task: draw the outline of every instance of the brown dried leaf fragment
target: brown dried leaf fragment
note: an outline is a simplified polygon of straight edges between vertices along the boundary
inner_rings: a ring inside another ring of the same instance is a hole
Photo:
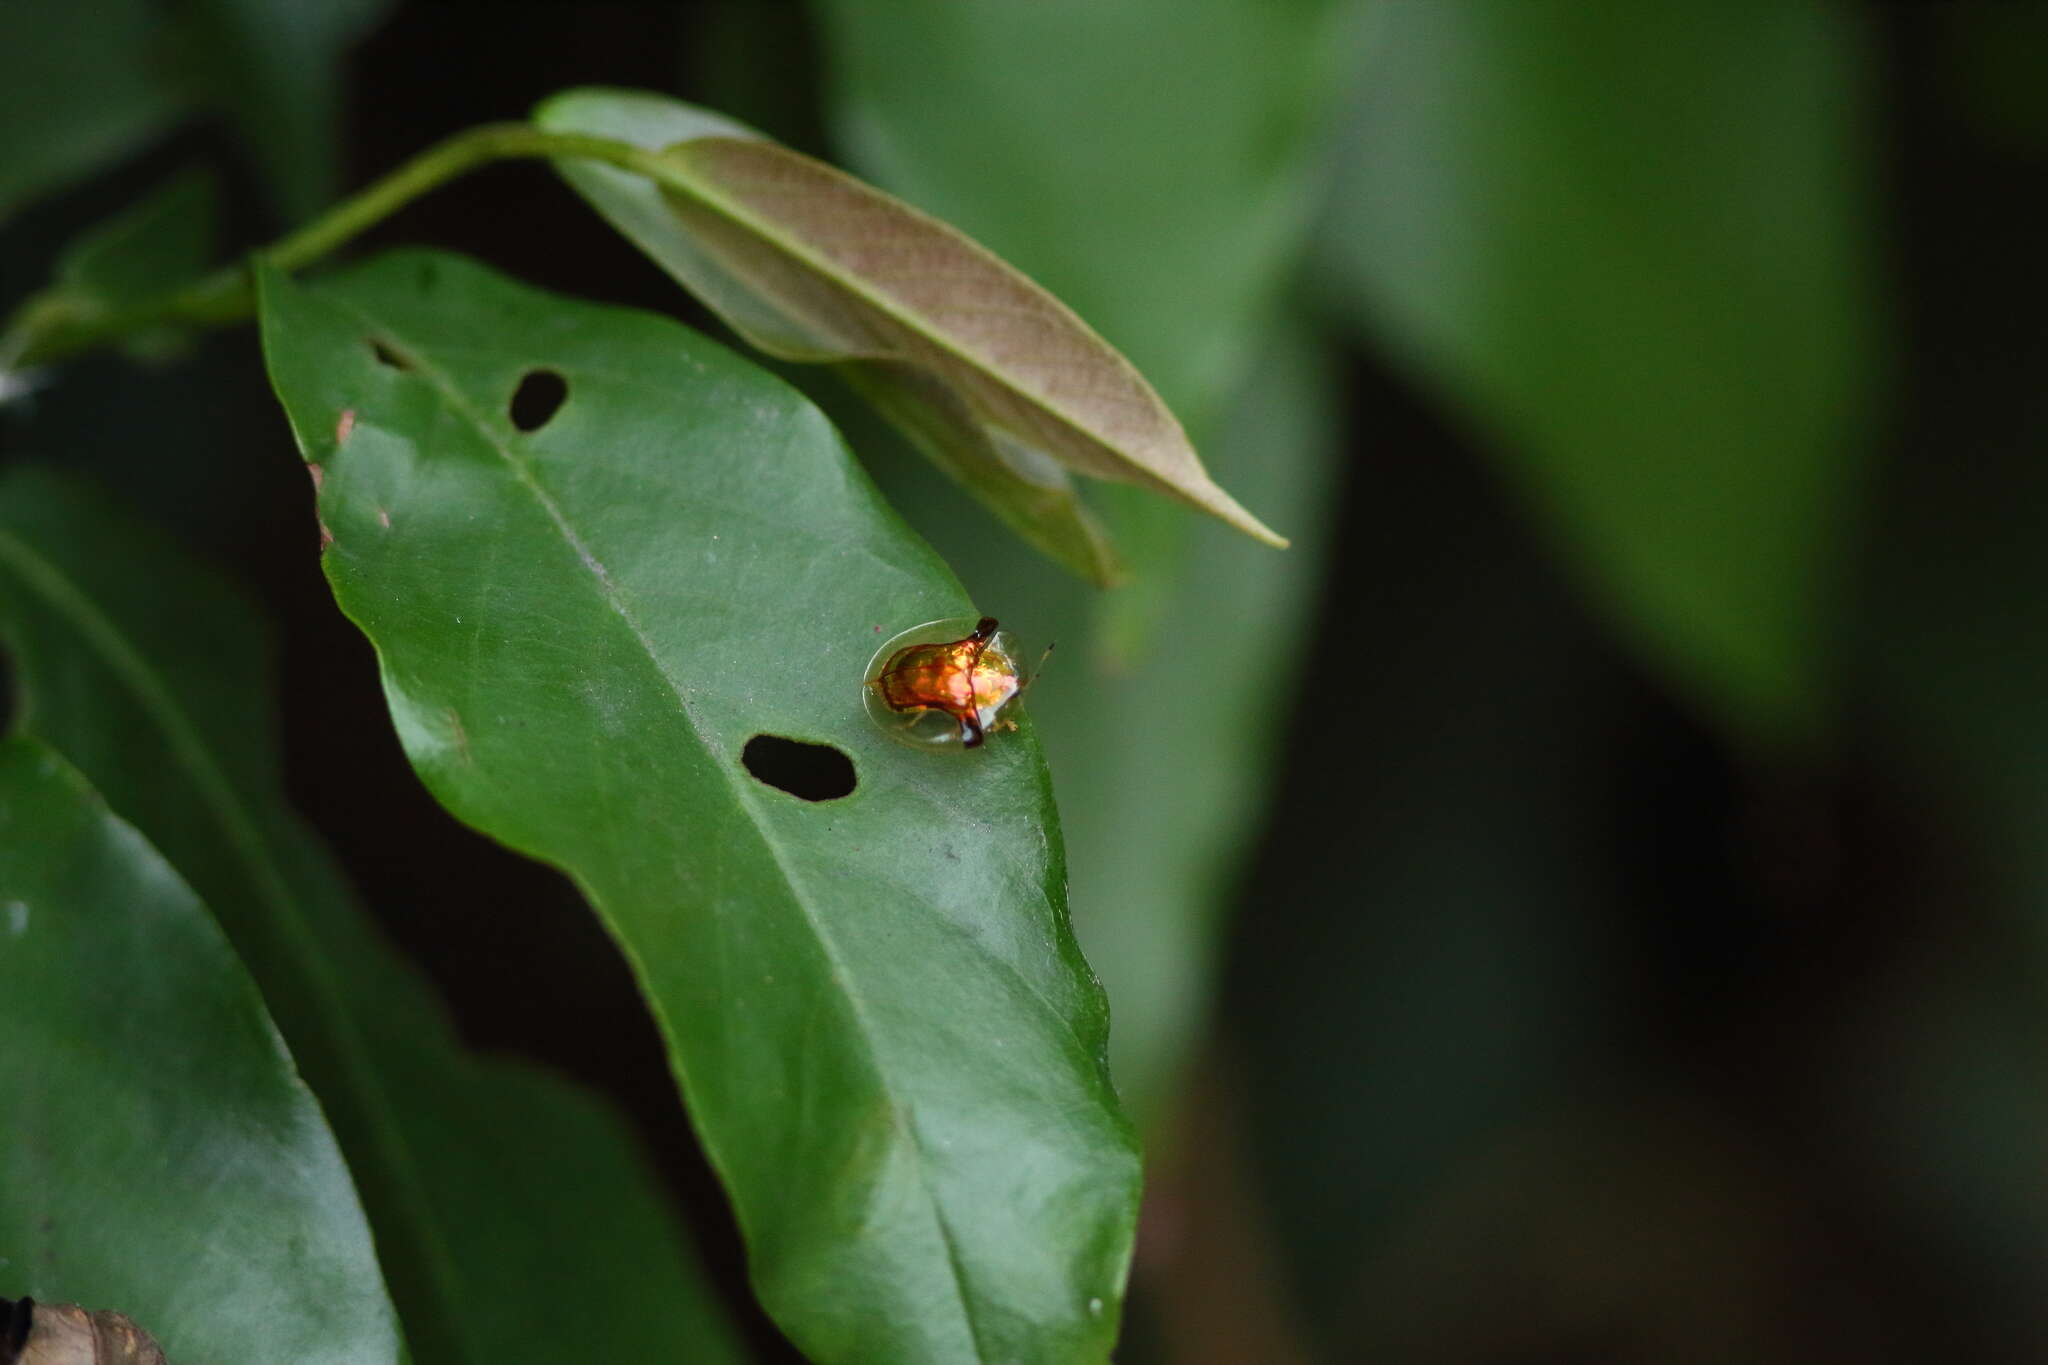
[[[88,1311],[74,1304],[39,1304],[25,1297],[11,1305],[15,1324],[26,1320],[27,1332],[12,1355],[0,1356],[0,1365],[169,1365],[156,1340],[125,1315],[109,1310]],[[0,1348],[12,1347],[12,1343],[0,1343]]]

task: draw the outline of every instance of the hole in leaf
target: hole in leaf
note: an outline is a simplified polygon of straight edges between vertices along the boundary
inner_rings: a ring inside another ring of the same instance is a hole
[[[522,376],[509,404],[509,416],[514,426],[524,432],[537,431],[552,419],[567,397],[567,384],[563,376],[552,370],[534,369]]]
[[[749,739],[741,757],[749,773],[761,782],[810,802],[838,799],[854,791],[857,781],[854,765],[847,755],[833,746],[803,742],[766,734],[758,734]]]
[[[410,361],[382,341],[373,338],[368,341],[379,364],[398,370],[409,371],[412,367]]]

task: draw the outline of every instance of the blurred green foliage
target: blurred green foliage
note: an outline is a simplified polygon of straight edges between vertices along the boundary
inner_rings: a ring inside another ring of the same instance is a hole
[[[7,156],[0,163],[0,220],[32,199],[85,176],[163,129],[181,109],[183,94],[166,51],[168,40],[156,9],[145,0],[97,0],[93,3],[8,6],[0,16],[0,128],[5,130]]]
[[[486,1360],[507,1350],[601,1348],[624,1356],[681,1336],[698,1342],[706,1360],[737,1358],[685,1242],[650,1203],[651,1176],[643,1156],[609,1110],[570,1084],[512,1059],[480,1057],[459,1043],[433,994],[375,933],[326,850],[286,807],[268,731],[270,677],[267,626],[235,589],[111,499],[32,467],[0,476],[0,639],[14,668],[17,732],[48,746],[196,892],[259,986],[296,1065],[319,1098],[377,1239],[377,1259],[418,1357]],[[223,1239],[183,1291],[203,1299],[273,1253],[255,1239]],[[600,1314],[602,1329],[571,1322],[515,1291],[541,1272]],[[104,1202],[119,1192],[80,1181],[44,1212],[65,1222],[114,1221]],[[89,1262],[36,1291],[88,1302]],[[592,1203],[618,1206],[601,1228],[588,1217]]]
[[[0,1126],[0,1245],[7,1249],[8,1298],[31,1296],[126,1312],[183,1359],[251,1360],[282,1354],[308,1362],[395,1362],[401,1355],[398,1329],[347,1168],[312,1094],[298,1078],[251,982],[204,905],[143,837],[108,809],[54,749],[18,735],[0,743],[0,1021],[8,1038],[0,1062],[9,1102]]]
[[[1824,4],[1580,5],[1454,0],[1378,7],[1322,243],[1325,274],[1356,321],[1455,403],[1547,524],[1561,554],[1685,693],[1767,741],[1812,740],[1834,708],[1836,612],[1862,503],[1874,351],[1873,194],[1862,38],[1845,7]]]
[[[175,5],[149,0],[67,0],[63,3],[10,5],[0,16],[0,128],[7,155],[0,163],[0,222],[29,201],[114,163],[201,109],[228,116],[268,186],[277,220],[295,221],[321,208],[339,189],[342,55],[389,7],[389,0],[197,0]]]
[[[333,187],[318,127],[351,106],[359,171],[574,81],[641,85],[730,110],[955,222],[1045,283],[1137,362],[1185,419],[1214,475],[1297,547],[1278,555],[1146,498],[1090,490],[1138,573],[1109,596],[1060,577],[833,386],[805,379],[896,506],[1005,626],[1060,646],[1029,700],[1065,826],[1075,929],[1110,994],[1112,1071],[1156,1162],[1121,1361],[2023,1361],[2048,1351],[2048,1202],[2035,1175],[2048,1134],[2048,866],[2039,832],[2048,813],[2048,478],[2038,210],[2048,190],[2048,27],[2037,4],[1581,4],[1535,0],[715,4],[665,9],[398,6],[353,60],[217,5],[165,11],[101,0],[0,16],[0,89],[0,286],[24,293],[55,271],[61,243],[196,161],[229,171],[225,248],[248,248],[268,203],[313,204]],[[275,597],[287,632],[287,764],[298,800],[350,815],[326,831],[467,1022],[574,1065],[634,1107],[742,1313],[739,1244],[700,1160],[683,1148],[658,1050],[580,1002],[631,989],[622,968],[549,916],[563,890],[463,833],[417,797],[379,714],[349,707],[377,678],[312,581],[306,496],[240,336],[164,372],[97,357],[0,415],[6,454],[51,456],[98,476]],[[672,311],[691,306],[553,185],[505,172],[422,203],[393,233],[475,251],[548,288]],[[266,145],[185,116],[228,92],[275,136]],[[203,9],[230,70],[202,77],[176,54]],[[757,1317],[745,1329],[760,1359],[792,1358]],[[551,1008],[504,1003],[538,981]]]

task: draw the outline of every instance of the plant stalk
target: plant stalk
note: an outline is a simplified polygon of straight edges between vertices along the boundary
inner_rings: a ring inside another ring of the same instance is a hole
[[[658,152],[627,143],[583,134],[546,131],[525,123],[480,125],[430,147],[357,194],[255,254],[281,271],[296,270],[339,248],[422,195],[481,166],[504,160],[572,157],[608,163],[682,190],[689,189],[683,175]],[[71,358],[144,331],[169,326],[217,327],[246,319],[254,312],[254,290],[247,263],[218,269],[178,290],[132,308],[109,311],[62,289],[47,290],[25,301],[0,332],[0,376]]]

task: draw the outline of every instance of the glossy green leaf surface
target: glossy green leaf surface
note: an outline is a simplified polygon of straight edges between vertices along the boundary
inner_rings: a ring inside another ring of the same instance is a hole
[[[116,1309],[155,1335],[172,1360],[367,1365],[400,1359],[400,1343],[364,1217],[334,1139],[265,1014],[257,993],[201,902],[140,834],[109,812],[77,772],[41,743],[18,737],[0,740],[0,1090],[0,1294]]]
[[[783,359],[848,363],[863,390],[888,392],[882,408],[949,472],[1041,548],[1090,577],[1107,580],[1115,568],[1066,480],[1065,470],[1138,485],[1198,507],[1271,544],[1285,545],[1212,482],[1178,423],[1141,375],[1058,300],[956,230],[832,169],[758,137],[707,132],[702,110],[625,91],[577,90],[550,99],[536,114],[542,126],[615,136],[665,150],[682,180],[665,188],[604,168],[566,161],[562,171],[594,205],[681,282],[701,295],[752,343]]]
[[[739,1359],[642,1157],[614,1113],[578,1089],[522,1064],[476,1056],[461,1046],[422,981],[379,939],[320,846],[287,810],[264,717],[270,712],[261,624],[229,587],[102,496],[38,471],[17,469],[0,482],[0,635],[19,689],[18,727],[55,746],[202,891],[269,1000],[353,1167],[416,1361],[488,1362],[550,1351],[643,1359],[687,1346],[706,1363]]]
[[[75,3],[16,3],[0,6],[0,220],[31,199],[101,167],[166,127],[186,107],[186,93],[175,76],[163,13],[147,0],[79,0]]]
[[[946,567],[883,505],[823,418],[783,384],[667,319],[539,294],[456,257],[408,251],[308,290],[267,272],[261,279],[264,352],[304,454],[321,468],[327,571],[339,602],[377,646],[394,721],[420,775],[454,814],[572,875],[623,946],[658,1017],[695,1123],[734,1200],[763,1304],[817,1362],[1103,1361],[1113,1343],[1137,1197],[1138,1161],[1105,1072],[1105,1003],[1066,926],[1062,857],[1047,775],[1029,724],[970,753],[930,753],[899,744],[866,718],[861,688],[876,645],[905,626],[972,612]],[[742,754],[757,734],[832,747],[851,760],[857,786],[835,800],[808,801],[751,776]],[[534,370],[552,371],[567,395],[543,423],[511,421],[510,402]]]
[[[1870,378],[1869,199],[1859,93],[1861,43],[1848,14],[1836,5],[1586,6],[1452,1],[1378,6],[1347,157],[1325,239],[1329,278],[1359,320],[1471,412],[1598,597],[1685,690],[1733,724],[1773,740],[1810,735],[1824,723],[1832,668],[1825,624],[1859,498],[1860,405]]]
[[[1304,245],[1318,129],[1325,122],[1344,35],[1337,6],[1260,0],[987,6],[935,3],[869,4],[822,4],[836,126],[858,169],[968,229],[1070,300],[1138,363],[1191,423],[1216,476],[1297,539],[1287,555],[1264,555],[1169,505],[1110,487],[1102,503],[1134,570],[1134,585],[1103,598],[1057,580],[989,534],[969,509],[898,462],[886,468],[889,495],[956,565],[982,601],[1061,646],[1032,701],[1055,773],[1067,831],[1075,923],[1117,1009],[1111,1056],[1120,1090],[1143,1120],[1157,1116],[1207,1013],[1216,928],[1257,823],[1275,740],[1296,692],[1292,670],[1323,567],[1324,526],[1341,457],[1335,376],[1320,343],[1306,328],[1271,325],[1284,279]]]

